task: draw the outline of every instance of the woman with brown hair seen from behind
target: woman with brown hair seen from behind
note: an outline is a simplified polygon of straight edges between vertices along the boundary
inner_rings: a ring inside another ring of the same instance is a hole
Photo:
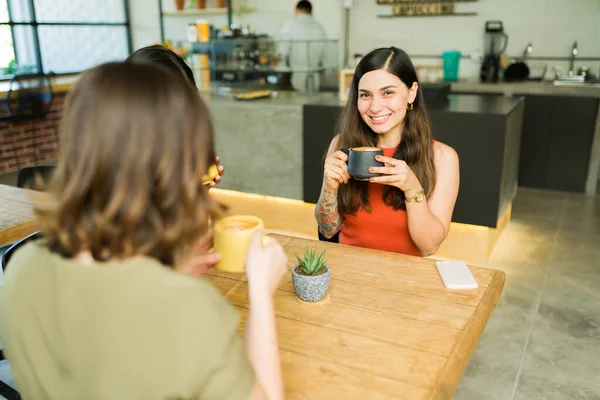
[[[244,343],[238,334],[238,313],[208,280],[186,275],[215,255],[196,254],[196,244],[209,228],[209,219],[218,219],[218,207],[201,181],[213,141],[213,129],[207,108],[191,85],[162,67],[138,64],[117,63],[101,65],[84,73],[69,93],[62,119],[61,156],[46,199],[35,208],[45,238],[25,244],[10,260],[0,292],[0,339],[23,399],[73,399],[281,399],[283,395],[272,295],[286,271],[287,259],[280,245],[273,240],[263,246],[261,232],[254,236],[246,261],[250,309]]]
[[[329,239],[339,232],[340,243],[419,256],[427,256],[435,253],[447,235],[459,187],[459,163],[457,153],[447,145],[432,140],[432,134],[421,89],[419,85],[415,69],[408,55],[402,50],[392,47],[377,49],[366,55],[356,67],[348,98],[338,125],[338,134],[331,143],[325,162],[322,190],[315,212],[320,232]],[[341,149],[354,147],[378,147],[383,149],[383,155],[375,158],[385,166],[371,168],[368,172],[382,174],[363,182],[352,179],[348,173],[348,157]]]

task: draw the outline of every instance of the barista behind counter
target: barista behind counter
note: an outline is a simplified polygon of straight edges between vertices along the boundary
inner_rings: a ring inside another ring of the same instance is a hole
[[[313,18],[312,13],[313,8],[310,2],[306,0],[302,0],[297,3],[295,13],[295,18],[285,24],[281,31],[280,35],[282,39],[293,41],[314,40],[323,40],[327,39],[326,32],[320,23]],[[309,66],[311,70],[318,69],[323,63],[325,52],[325,43],[311,43],[309,48],[308,42],[293,43],[284,43],[283,53],[288,67],[292,69],[305,69]],[[295,90],[303,93],[308,91],[317,92],[320,86],[320,77],[318,72],[311,73],[301,72],[293,72],[291,78],[291,83]]]

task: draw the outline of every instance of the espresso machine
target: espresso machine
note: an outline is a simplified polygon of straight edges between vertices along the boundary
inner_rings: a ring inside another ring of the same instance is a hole
[[[501,53],[505,52],[508,44],[508,37],[504,32],[502,21],[486,21],[485,26],[485,53],[481,68],[480,75],[482,82],[497,82],[499,78],[500,64],[500,57]]]

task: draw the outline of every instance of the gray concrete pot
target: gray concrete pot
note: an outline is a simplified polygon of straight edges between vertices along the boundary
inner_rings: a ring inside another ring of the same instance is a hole
[[[308,302],[316,302],[322,300],[327,293],[329,287],[330,277],[330,268],[325,264],[326,272],[319,275],[309,276],[302,275],[296,272],[296,270],[300,265],[295,265],[292,270],[292,281],[297,295],[299,299]]]

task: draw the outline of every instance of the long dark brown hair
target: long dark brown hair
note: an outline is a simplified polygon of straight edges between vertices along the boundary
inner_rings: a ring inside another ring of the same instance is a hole
[[[183,59],[178,55],[164,46],[158,45],[151,45],[137,50],[128,57],[125,61],[126,62],[147,63],[161,66],[178,71],[189,83],[196,87],[195,79],[192,71]]]
[[[35,208],[50,249],[69,258],[82,251],[89,251],[95,259],[100,261],[143,255],[155,258],[167,265],[173,265],[182,258],[193,242],[207,230],[210,218],[218,218],[219,207],[208,193],[208,188],[200,182],[207,169],[207,153],[214,152],[213,128],[208,110],[196,91],[175,73],[161,67],[132,63],[110,63],[92,69],[82,74],[68,95],[62,118],[60,159],[49,187],[49,198]]]
[[[349,96],[338,121],[337,131],[339,135],[336,150],[343,148],[367,146],[371,147],[377,145],[377,136],[363,120],[357,108],[359,83],[363,75],[371,71],[383,69],[396,76],[409,88],[418,80],[415,69],[409,57],[404,51],[394,47],[376,49],[365,56],[357,65],[349,92]],[[422,186],[427,197],[433,192],[436,182],[436,176],[433,156],[432,133],[420,85],[411,111],[407,111],[403,123],[403,130],[401,142],[394,154],[394,158],[405,161],[415,174]],[[345,185],[341,185],[338,194],[338,208],[340,215],[355,214],[361,207],[369,211],[368,196],[368,182],[351,180]],[[405,209],[404,192],[397,188],[390,186],[385,186],[383,193],[383,201],[395,210]]]
[[[196,82],[192,70],[178,54],[161,45],[152,45],[138,49],[125,60],[125,63],[132,63],[149,64],[166,68],[176,73],[176,75],[183,77],[196,91],[197,89]],[[209,165],[215,162],[216,153],[211,149],[207,154],[207,161]]]

